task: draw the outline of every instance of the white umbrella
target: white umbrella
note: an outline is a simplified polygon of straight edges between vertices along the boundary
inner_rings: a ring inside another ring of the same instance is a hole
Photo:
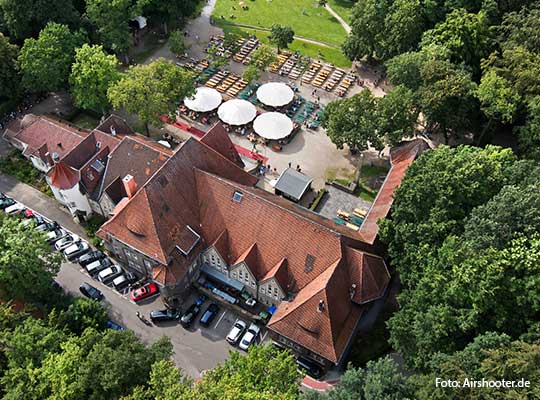
[[[292,101],[294,97],[294,93],[292,89],[284,83],[276,82],[270,82],[259,87],[257,91],[257,97],[259,101],[266,105],[274,107],[280,107],[288,104]]]
[[[233,99],[224,103],[219,107],[218,111],[218,115],[221,120],[226,123],[232,125],[243,125],[248,123],[252,121],[255,117],[257,112],[255,106],[251,103],[245,100],[237,99]]]
[[[204,87],[199,87],[195,90],[195,94],[190,98],[185,97],[184,102],[185,106],[191,110],[198,112],[206,112],[211,111],[218,107],[221,104],[222,100],[221,94],[216,90],[212,88]]]
[[[292,132],[293,128],[293,123],[291,119],[284,114],[277,112],[269,112],[260,115],[254,122],[253,126],[256,133],[262,137],[275,140],[284,138]]]

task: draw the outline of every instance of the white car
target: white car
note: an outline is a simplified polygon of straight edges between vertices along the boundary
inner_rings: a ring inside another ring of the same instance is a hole
[[[79,236],[74,234],[70,234],[65,236],[59,240],[55,242],[55,248],[57,251],[61,251],[80,241],[81,240]]]
[[[64,257],[68,260],[71,261],[80,256],[83,254],[87,253],[90,249],[89,244],[83,241],[79,241],[79,242],[73,244],[63,250]]]
[[[103,270],[98,273],[98,280],[103,283],[107,283],[112,280],[123,272],[121,268],[117,265],[111,265],[113,266],[107,268]]]
[[[67,233],[64,229],[60,228],[57,228],[53,230],[46,233],[46,238],[47,242],[51,244],[67,235]]]
[[[89,264],[85,267],[87,271],[90,275],[94,275],[103,270],[111,266],[112,264],[109,258],[104,258],[95,261]]]
[[[244,332],[247,326],[245,322],[241,320],[237,320],[234,324],[228,335],[227,335],[226,339],[230,344],[235,345],[238,341]]]
[[[249,347],[254,341],[259,333],[260,333],[260,329],[256,324],[252,323],[251,324],[247,330],[247,331],[243,336],[241,341],[239,345],[239,348],[245,351],[247,351]]]
[[[16,203],[4,209],[4,212],[7,214],[13,214],[17,213],[21,211],[25,208],[22,204],[18,203]]]

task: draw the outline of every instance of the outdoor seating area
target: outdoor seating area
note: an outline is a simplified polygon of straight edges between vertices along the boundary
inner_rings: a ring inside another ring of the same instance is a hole
[[[218,70],[206,81],[205,86],[210,88],[214,88],[221,93],[225,94],[231,97],[235,97],[247,86],[248,82],[236,74],[225,70]]]
[[[340,209],[337,212],[337,216],[333,218],[334,222],[338,223],[338,224],[346,226],[351,229],[358,231],[363,222],[365,217],[367,213],[363,209],[355,208],[352,213],[347,212]]]
[[[251,60],[251,54],[254,50],[258,48],[260,44],[259,40],[253,37],[246,39],[239,39],[236,44],[240,46],[239,51],[233,55],[233,60],[242,64],[247,65]]]

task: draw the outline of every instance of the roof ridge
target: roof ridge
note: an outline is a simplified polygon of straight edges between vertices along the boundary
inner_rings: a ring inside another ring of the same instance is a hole
[[[318,222],[308,218],[303,215],[295,210],[286,208],[258,194],[253,192],[251,188],[239,183],[233,182],[227,179],[203,170],[196,168],[195,169],[203,173],[221,180],[231,187],[237,185],[248,189],[248,193],[263,201],[276,207],[283,211],[293,213],[297,216],[305,220],[318,226],[332,234],[337,237],[341,238],[343,235],[339,232],[333,229]]]

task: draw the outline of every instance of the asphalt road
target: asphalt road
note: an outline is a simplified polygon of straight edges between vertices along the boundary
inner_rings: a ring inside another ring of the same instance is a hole
[[[236,317],[229,312],[221,311],[209,328],[199,327],[197,322],[191,331],[186,330],[177,323],[166,323],[159,325],[147,326],[138,319],[136,312],[140,312],[147,317],[150,311],[164,307],[159,298],[152,299],[140,304],[133,304],[130,300],[90,277],[77,264],[64,263],[58,275],[57,280],[66,291],[76,296],[81,295],[78,289],[81,283],[86,281],[99,288],[104,294],[105,298],[104,302],[110,310],[111,319],[124,327],[133,331],[146,343],[151,343],[156,341],[164,335],[169,337],[173,345],[175,362],[178,367],[184,370],[187,375],[195,378],[200,377],[201,372],[214,367],[225,360],[228,356],[229,350],[234,350],[224,339]],[[60,225],[84,238],[86,237],[84,230],[78,224],[74,222],[70,214],[57,203],[55,199],[49,197],[29,186],[21,183],[10,177],[0,174],[0,191],[50,219],[57,221]],[[202,307],[204,311],[209,302]]]

